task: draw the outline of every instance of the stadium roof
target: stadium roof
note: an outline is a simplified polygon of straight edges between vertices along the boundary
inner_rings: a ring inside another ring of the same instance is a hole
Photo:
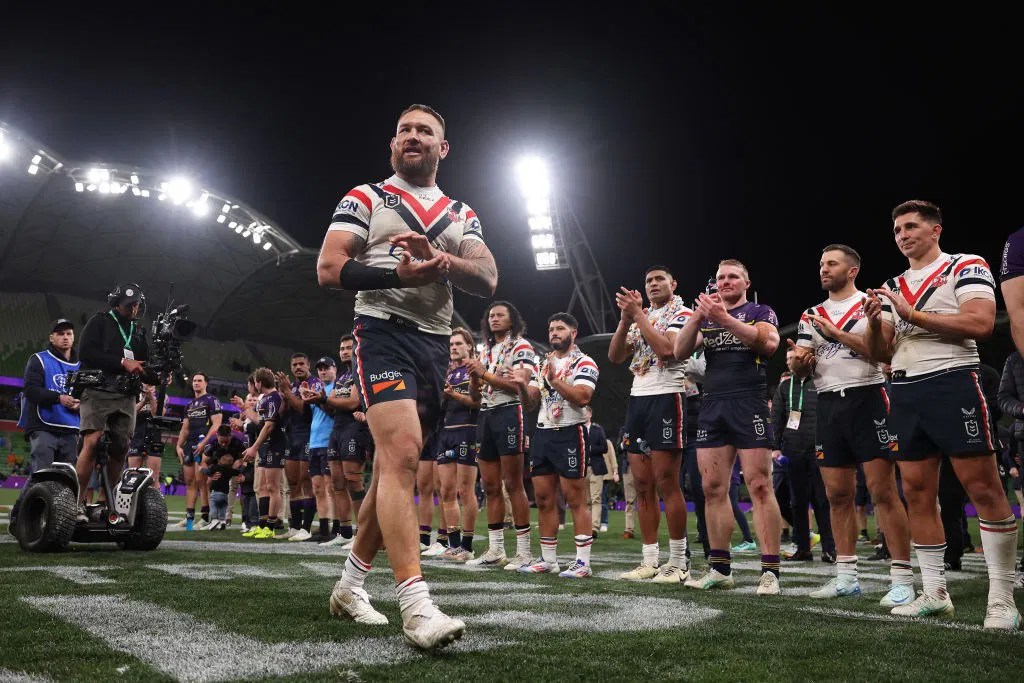
[[[351,329],[354,296],[348,292],[322,290],[317,284],[315,266],[318,251],[302,246],[282,228],[245,202],[187,179],[122,163],[67,160],[41,143],[0,121],[0,290],[68,294],[102,301],[116,282],[137,282],[147,294],[149,318],[164,305],[173,282],[175,302],[190,304],[189,318],[200,325],[200,335],[212,339],[243,339],[323,352],[336,351],[338,337]]]

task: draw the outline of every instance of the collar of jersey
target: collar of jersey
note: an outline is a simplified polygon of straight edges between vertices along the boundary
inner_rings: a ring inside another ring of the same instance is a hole
[[[436,185],[432,187],[422,187],[414,185],[405,181],[396,174],[385,180],[385,185],[392,185],[409,193],[416,196],[419,200],[422,196],[428,198],[425,200],[433,202],[441,198],[444,194],[440,187]]]

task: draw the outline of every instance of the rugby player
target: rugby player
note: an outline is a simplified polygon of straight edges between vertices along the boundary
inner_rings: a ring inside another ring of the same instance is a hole
[[[315,368],[322,386],[321,393],[307,386],[300,387],[300,394],[304,402],[308,401],[313,411],[309,444],[309,464],[308,471],[313,490],[317,515],[320,521],[319,532],[304,539],[301,534],[293,536],[290,541],[303,540],[324,543],[331,540],[331,521],[330,517],[331,499],[333,493],[328,462],[331,434],[334,422],[332,411],[326,403],[335,386],[337,367],[334,359],[326,356],[316,361]]]
[[[330,601],[332,613],[370,624],[384,624],[388,620],[371,606],[363,585],[377,551],[385,542],[394,576],[405,638],[417,647],[430,650],[447,644],[464,635],[465,623],[444,614],[434,604],[421,574],[414,496],[416,467],[428,430],[439,416],[453,310],[452,285],[476,296],[491,297],[497,285],[497,267],[483,240],[479,218],[465,203],[448,198],[435,183],[438,164],[449,153],[442,116],[426,105],[412,105],[401,114],[391,146],[394,175],[381,183],[361,185],[349,192],[337,207],[320,252],[317,271],[320,286],[357,291],[355,307],[355,379],[377,451],[371,486],[359,513],[359,533]]]
[[[277,373],[278,387],[285,405],[284,425],[288,441],[288,450],[285,462],[285,474],[289,487],[289,528],[277,537],[283,540],[295,537],[303,541],[309,539],[312,520],[316,510],[316,504],[313,498],[309,472],[309,450],[310,434],[313,417],[312,399],[303,399],[301,392],[306,389],[311,396],[324,394],[320,379],[311,375],[309,359],[306,354],[299,352],[291,356],[291,371],[294,379],[290,381],[284,373]]]
[[[486,499],[489,544],[488,551],[468,564],[485,567],[502,566],[511,571],[529,565],[533,562],[530,540],[529,502],[523,483],[525,425],[522,405],[511,371],[513,367],[536,368],[536,354],[531,344],[525,338],[526,327],[518,310],[508,301],[494,301],[485,310],[481,323],[481,334],[486,343],[479,359],[467,359],[466,364],[472,377],[483,385],[482,404],[477,441],[480,449],[477,457],[480,476]],[[516,536],[516,554],[510,561],[506,556],[504,544],[504,529],[506,508],[502,485],[508,493]]]
[[[706,501],[705,511],[710,543],[709,570],[702,578],[690,578],[685,585],[697,589],[730,588],[734,586],[729,548],[734,519],[728,493],[730,476],[738,454],[754,508],[754,520],[761,547],[761,576],[757,589],[757,595],[779,595],[781,516],[772,485],[771,447],[773,440],[767,397],[766,369],[767,359],[774,354],[780,341],[777,316],[770,307],[746,300],[750,282],[747,268],[736,259],[720,261],[716,275],[717,293],[699,295],[695,312],[676,336],[673,350],[677,360],[687,359],[698,346],[704,345],[706,368],[697,434],[698,460]]]
[[[914,200],[899,204],[892,212],[894,238],[910,267],[879,289],[869,290],[864,305],[868,318],[865,340],[874,360],[892,363],[892,382],[890,424],[899,437],[899,449],[895,455],[901,472],[903,493],[908,505],[910,528],[925,590],[911,603],[894,607],[891,613],[911,617],[953,615],[954,607],[947,590],[944,566],[945,538],[937,505],[940,457],[946,455],[976,509],[989,577],[988,603],[984,628],[1017,630],[1021,619],[1012,597],[1017,525],[1001,483],[995,458],[997,432],[979,381],[977,339],[987,339],[993,332],[996,308],[993,278],[985,259],[973,254],[946,254],[938,245],[943,228],[940,208],[926,201]]]
[[[682,583],[689,578],[687,555],[687,518],[686,505],[680,486],[681,459],[685,442],[686,418],[686,362],[674,359],[673,346],[677,332],[684,327],[692,312],[675,293],[677,283],[667,266],[655,265],[645,271],[645,290],[651,306],[645,311],[640,293],[623,287],[616,295],[616,302],[621,312],[620,321],[609,345],[608,358],[614,363],[621,363],[632,357],[629,367],[633,377],[625,425],[630,470],[633,474],[637,498],[642,541],[642,560],[639,566],[620,577],[629,580],[653,579],[657,583]],[[664,503],[669,536],[669,561],[660,568],[658,533],[661,518],[659,494]]]
[[[598,365],[575,345],[579,325],[572,315],[562,312],[549,317],[549,344],[553,350],[545,359],[537,373],[530,367],[517,368],[513,371],[520,400],[528,410],[540,409],[530,451],[530,469],[538,512],[542,558],[518,570],[523,573],[556,573],[563,578],[586,578],[592,576],[591,553],[593,538],[586,465],[588,450],[585,407],[591,402],[599,374]],[[559,485],[572,512],[575,531],[576,559],[562,572],[557,560],[558,512],[556,508],[556,493]]]
[[[195,396],[185,409],[185,417],[182,421],[176,446],[177,454],[185,475],[186,491],[186,530],[193,530],[197,496],[201,501],[201,519],[200,529],[209,523],[209,490],[206,475],[196,470],[196,464],[201,463],[203,450],[214,439],[223,419],[218,399],[207,392],[208,378],[204,372],[196,372],[192,378],[192,388]]]
[[[440,480],[443,517],[447,524],[449,547],[442,555],[444,559],[461,562],[473,559],[472,545],[478,509],[475,488],[477,476],[477,427],[482,396],[475,380],[469,373],[465,362],[476,354],[471,334],[465,328],[455,328],[452,333],[449,344],[451,364],[444,387],[444,417],[436,448],[437,468]],[[459,498],[463,506],[460,513]]]
[[[280,520],[282,499],[281,488],[281,477],[287,445],[287,441],[282,425],[281,413],[283,401],[278,390],[278,379],[269,368],[259,368],[253,375],[255,385],[260,394],[256,409],[260,419],[260,431],[254,442],[243,453],[244,460],[257,462],[259,485],[258,497],[259,527],[252,533],[252,537],[265,539],[274,537],[274,533],[283,526]]]
[[[910,559],[910,534],[907,513],[897,494],[894,453],[898,448],[897,435],[888,428],[889,401],[882,369],[871,357],[863,335],[867,324],[862,305],[864,295],[855,285],[862,259],[854,249],[841,243],[825,246],[818,265],[822,288],[829,293],[826,300],[804,312],[799,321],[796,343],[789,341],[793,371],[802,376],[811,370],[818,395],[816,425],[818,462],[830,507],[832,528],[837,551],[836,577],[809,596],[816,599],[860,595],[856,549],[858,522],[855,508],[858,465],[863,470],[867,488],[877,512],[879,525],[889,540],[891,587],[879,604],[892,608],[914,600],[914,582]],[[790,421],[801,419],[790,414]]]
[[[156,414],[158,402],[154,385],[143,384],[143,389],[136,407],[137,416],[135,429],[132,438],[129,443],[127,458],[128,467],[134,468],[143,467],[152,470],[153,479],[152,484],[159,491],[160,471],[162,452],[151,453],[145,449],[145,437],[150,418]],[[184,527],[188,524],[185,519],[173,526]]]

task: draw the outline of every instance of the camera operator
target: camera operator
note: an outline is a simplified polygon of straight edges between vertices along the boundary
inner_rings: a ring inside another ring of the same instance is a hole
[[[95,466],[95,451],[104,430],[110,434],[107,474],[112,483],[120,475],[136,419],[136,397],[140,387],[139,378],[156,385],[160,380],[152,371],[145,368],[144,363],[149,357],[149,347],[143,327],[135,322],[145,297],[137,284],[130,283],[117,286],[108,296],[109,311],[94,314],[87,322],[82,332],[79,351],[82,371],[98,370],[102,372],[101,386],[86,388],[81,394],[80,413],[81,451],[76,465],[80,489],[84,496],[90,476]],[[80,518],[84,518],[84,506],[80,506]]]
[[[151,418],[156,414],[158,405],[156,389],[153,385],[144,384],[136,406],[136,425],[129,446],[127,455],[129,467],[136,468],[142,467],[149,468],[153,474],[152,487],[160,491],[160,469],[162,457],[162,444],[157,451],[150,428]]]

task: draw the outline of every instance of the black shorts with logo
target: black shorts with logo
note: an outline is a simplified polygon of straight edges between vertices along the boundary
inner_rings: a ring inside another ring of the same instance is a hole
[[[818,394],[816,431],[819,443],[817,448],[819,465],[826,467],[851,467],[878,458],[891,459],[898,448],[897,436],[888,423],[890,404],[887,392],[882,384],[849,388],[839,391],[822,392]]]
[[[654,451],[680,451],[686,446],[686,403],[683,393],[670,393],[666,394],[643,396],[633,396],[629,397],[625,427],[625,435],[628,440],[628,452],[642,454]]]
[[[510,456],[524,452],[524,419],[522,405],[518,403],[512,403],[481,411],[476,442],[479,444],[479,460],[496,461],[501,456]]]
[[[478,450],[476,439],[477,427],[470,426],[447,429],[442,429],[439,433],[435,449],[437,464],[442,465],[456,463],[469,466],[475,466]]]
[[[989,407],[983,393],[977,371],[971,368],[962,368],[910,381],[894,375],[891,393],[891,410],[889,423],[899,436],[899,450],[893,454],[895,459],[914,461],[941,456],[988,455],[996,450],[996,430]]]
[[[298,433],[287,432],[287,438],[288,446],[286,454],[286,460],[301,461],[308,461],[309,457],[309,446],[310,432],[296,432]]]
[[[346,425],[332,429],[329,444],[329,461],[345,461],[362,463],[368,458],[369,436],[369,430],[365,423],[354,421]]]
[[[257,466],[270,469],[283,469],[287,448],[282,444],[264,444],[259,450],[258,455]]]
[[[774,442],[773,433],[767,399],[764,395],[751,395],[731,397],[713,398],[705,395],[702,400],[699,414],[696,444],[698,448],[714,448],[728,445],[738,449],[771,448]]]
[[[329,447],[309,448],[309,460],[308,473],[310,477],[326,475],[330,474],[328,463],[331,449]]]
[[[584,477],[586,470],[586,454],[589,446],[587,431],[583,424],[557,428],[538,428],[534,433],[530,454],[530,468],[531,476],[538,476],[554,474],[567,479],[578,479]]]
[[[378,403],[411,398],[416,401],[421,425],[435,426],[441,414],[441,403],[449,357],[449,336],[424,333],[408,322],[396,316],[386,320],[365,316],[356,316],[353,334],[356,340],[354,355],[356,361],[355,385],[367,410]]]

